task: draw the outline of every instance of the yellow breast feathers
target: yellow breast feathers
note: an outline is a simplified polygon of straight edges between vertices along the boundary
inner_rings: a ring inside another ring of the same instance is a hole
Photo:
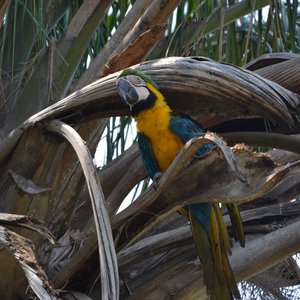
[[[148,137],[150,141],[154,155],[161,171],[165,171],[174,159],[179,151],[180,151],[184,144],[178,136],[172,132],[169,128],[169,124],[171,117],[171,110],[165,101],[163,95],[156,89],[151,85],[147,83],[148,88],[156,95],[157,99],[153,108],[144,110],[138,114],[135,118],[137,125],[138,131],[142,133]]]

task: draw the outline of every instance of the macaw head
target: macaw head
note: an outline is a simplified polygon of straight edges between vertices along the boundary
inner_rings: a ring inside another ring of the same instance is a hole
[[[138,107],[138,110],[144,109],[152,107],[155,101],[156,97],[155,93],[159,93],[156,85],[150,77],[139,71],[134,69],[128,68],[121,72],[121,73],[118,77],[117,82],[117,86],[119,93],[121,97],[126,103],[130,108],[132,112],[136,111]]]

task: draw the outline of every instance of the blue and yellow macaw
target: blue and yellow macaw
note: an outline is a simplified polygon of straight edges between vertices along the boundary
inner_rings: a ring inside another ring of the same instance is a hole
[[[156,182],[161,173],[167,169],[187,141],[196,136],[204,135],[205,131],[201,126],[187,115],[178,115],[174,114],[156,85],[151,78],[139,71],[132,69],[126,69],[118,76],[117,85],[121,98],[129,105],[132,115],[137,123],[138,137],[138,144],[144,165],[149,176]],[[211,300],[225,300],[233,299],[233,295],[239,299],[240,295],[229,262],[227,254],[230,253],[230,244],[226,226],[224,224],[221,212],[218,204],[206,203],[191,204],[181,208],[179,212],[189,220],[198,255],[203,266],[204,282]],[[244,239],[240,216],[237,207],[231,203],[228,208],[235,230],[235,235],[242,245],[244,243]],[[199,149],[196,154],[199,158],[211,150],[213,145],[207,144]]]

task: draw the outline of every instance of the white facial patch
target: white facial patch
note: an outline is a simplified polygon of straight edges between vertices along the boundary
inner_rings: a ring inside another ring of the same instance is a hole
[[[150,94],[150,91],[144,86],[139,86],[141,87],[136,87],[135,90],[138,95],[138,97],[139,101],[144,100],[146,100]]]

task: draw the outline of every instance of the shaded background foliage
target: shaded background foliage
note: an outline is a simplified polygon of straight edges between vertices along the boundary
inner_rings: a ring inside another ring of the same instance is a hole
[[[0,136],[3,140],[11,131],[32,115],[98,78],[104,66],[115,53],[120,48],[112,48],[110,42],[124,19],[137,1],[68,1],[54,0],[38,1],[13,0],[3,2],[0,7],[0,14],[2,22],[0,30],[0,63],[1,73],[0,124]],[[167,56],[206,56],[215,60],[242,66],[265,53],[282,52],[299,53],[300,34],[299,7],[298,1],[268,1],[262,0],[237,2],[233,1],[196,1],[187,0],[174,2],[175,11],[163,20],[168,24],[162,38],[152,50],[141,59],[155,59]],[[105,133],[101,136],[105,141],[105,157],[102,164],[106,165],[130,146],[135,137],[130,117],[125,116],[117,117],[113,116],[107,123]],[[252,280],[249,285],[243,284],[246,299],[249,292],[257,293],[257,287],[262,289],[262,299],[281,297],[297,299],[296,291],[292,296],[285,297],[284,293],[294,293],[292,288],[285,289],[281,287],[275,292],[263,286],[258,286],[258,281]],[[152,1],[144,1],[140,14],[150,5]],[[147,181],[135,192],[136,196],[147,187]],[[65,227],[57,231],[57,237],[63,235]],[[97,142],[94,141],[91,150],[95,151]],[[83,289],[92,286],[90,281]],[[96,127],[105,126],[99,122]],[[99,154],[104,156],[102,147]],[[78,285],[78,281],[74,280],[74,286]],[[100,53],[101,63],[97,62]],[[122,38],[117,42],[122,45]],[[299,284],[299,277],[294,281]],[[120,37],[125,37],[126,32]]]

